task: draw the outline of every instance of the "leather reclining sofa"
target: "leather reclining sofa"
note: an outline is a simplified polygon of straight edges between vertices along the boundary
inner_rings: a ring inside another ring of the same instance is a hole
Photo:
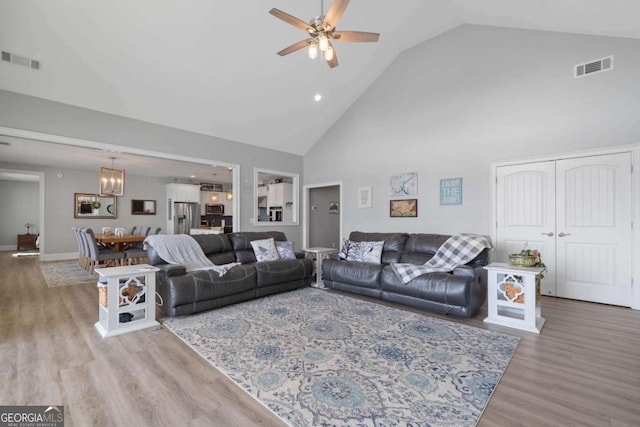
[[[192,236],[201,247],[206,256],[215,264],[220,265],[237,262],[242,264],[231,268],[222,278],[213,270],[196,270],[187,273],[184,266],[167,264],[149,244],[147,248],[149,263],[160,269],[156,277],[156,289],[161,298],[161,309],[169,316],[177,316],[186,315],[264,296],[296,289],[310,284],[313,268],[311,260],[305,258],[303,252],[296,252],[297,259],[257,262],[250,241],[272,238],[276,241],[287,241],[283,232],[239,232],[228,234],[208,234]]]
[[[349,241],[385,241],[380,264],[341,260],[336,253],[322,263],[323,280],[326,287],[379,299],[438,313],[469,317],[475,315],[486,300],[487,290],[486,270],[481,268],[489,263],[489,251],[487,248],[468,264],[458,267],[451,273],[434,272],[422,275],[404,285],[389,264],[399,262],[403,263],[422,264],[434,256],[439,247],[451,236],[434,234],[380,233],[367,233],[355,231],[350,234]]]

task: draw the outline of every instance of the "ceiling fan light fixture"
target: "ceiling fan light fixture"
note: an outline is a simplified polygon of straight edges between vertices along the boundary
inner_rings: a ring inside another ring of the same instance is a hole
[[[327,36],[323,33],[321,33],[318,39],[319,43],[319,47],[320,51],[325,52],[329,46],[329,41]]]
[[[316,59],[318,55],[318,45],[314,42],[309,45],[308,54],[309,58],[312,59]]]
[[[337,55],[332,45],[332,41],[347,42],[379,42],[379,33],[356,31],[336,31],[336,27],[349,3],[349,0],[334,0],[325,15],[323,0],[320,5],[320,15],[311,19],[308,23],[276,8],[272,8],[269,13],[288,24],[304,31],[310,36],[276,53],[280,56],[285,56],[308,47],[308,57],[315,60],[319,55],[321,61],[325,60],[330,69],[339,66]]]
[[[324,58],[326,61],[330,61],[333,60],[334,56],[334,51],[332,47],[330,46],[328,46],[326,50],[324,52]]]

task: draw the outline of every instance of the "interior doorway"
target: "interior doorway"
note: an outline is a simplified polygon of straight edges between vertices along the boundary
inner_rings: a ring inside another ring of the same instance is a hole
[[[2,213],[3,222],[0,228],[0,250],[20,252],[20,244],[16,244],[16,234],[19,242],[21,235],[28,233],[35,237],[36,243],[36,251],[25,251],[28,255],[38,254],[41,260],[45,251],[44,239],[40,238],[44,233],[45,223],[45,205],[44,172],[0,168],[0,180],[3,198]],[[34,187],[35,194],[30,190]],[[15,191],[10,191],[13,186]],[[28,223],[29,227],[25,228]]]
[[[339,249],[342,235],[342,185],[338,182],[305,186],[304,197],[304,234],[303,238],[305,247],[323,247]]]

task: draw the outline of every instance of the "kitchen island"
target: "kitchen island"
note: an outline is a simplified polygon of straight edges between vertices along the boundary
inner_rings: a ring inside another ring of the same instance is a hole
[[[202,227],[198,228],[191,228],[190,233],[191,235],[206,234],[221,234],[224,232],[223,227]]]

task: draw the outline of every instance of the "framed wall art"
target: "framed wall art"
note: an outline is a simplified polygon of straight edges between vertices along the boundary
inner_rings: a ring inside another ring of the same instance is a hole
[[[418,176],[417,172],[411,172],[407,173],[394,175],[390,177],[390,197],[399,197],[414,196],[418,194]]]
[[[440,205],[462,205],[462,178],[450,178],[448,179],[440,179]]]
[[[401,199],[399,200],[390,200],[390,217],[418,217],[418,199]]]
[[[358,197],[357,204],[358,208],[372,208],[372,186],[366,186],[358,188]]]

